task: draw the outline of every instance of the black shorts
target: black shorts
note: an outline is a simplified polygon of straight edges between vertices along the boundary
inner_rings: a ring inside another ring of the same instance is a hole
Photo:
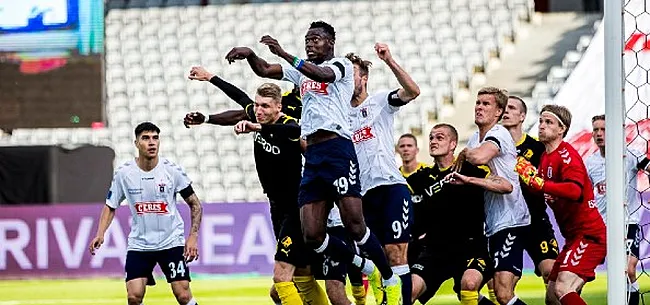
[[[628,256],[629,255],[633,256],[639,259],[640,251],[639,247],[642,236],[641,237],[642,232],[638,224],[629,224],[627,230],[626,244]]]
[[[528,226],[528,233],[524,240],[525,244],[524,246],[526,251],[531,258],[535,266],[535,273],[537,276],[541,276],[541,272],[538,267],[540,262],[547,259],[555,260],[558,256],[559,252],[558,244],[554,234],[554,231],[550,220],[546,217],[538,219],[533,219],[530,226]]]
[[[306,267],[310,261],[308,257],[312,254],[307,248],[304,242],[301,226],[299,211],[297,207],[297,203],[293,203],[296,207],[290,212],[272,208],[278,206],[279,202],[274,200],[270,200],[272,206],[271,211],[271,217],[275,236],[277,241],[275,257],[275,261],[288,263],[297,267]]]
[[[423,279],[426,285],[426,291],[418,299],[422,304],[426,304],[435,294],[443,282],[451,278],[455,279],[453,288],[457,295],[460,296],[461,282],[462,277],[465,271],[471,269],[479,271],[482,275],[484,284],[492,278],[493,273],[489,256],[487,249],[487,242],[483,240],[476,241],[455,247],[454,253],[446,253],[442,254],[432,253],[429,246],[420,256],[411,267],[411,273],[418,275]]]
[[[125,281],[127,282],[133,279],[140,278],[148,278],[147,285],[155,285],[155,281],[152,275],[153,270],[156,264],[158,264],[166,277],[168,283],[179,281],[190,281],[190,271],[184,259],[184,246],[179,246],[163,250],[155,251],[136,251],[132,250],[128,251],[125,265],[126,277]]]
[[[505,271],[510,272],[519,277],[521,277],[523,265],[523,253],[526,241],[527,234],[529,230],[528,226],[523,226],[521,227],[507,228],[500,231],[489,237],[489,248],[494,264],[494,272]]]
[[[312,272],[316,280],[336,280],[346,283],[346,275],[350,272],[360,272],[359,269],[353,266],[349,266],[348,263],[338,261],[327,255],[316,254],[316,255],[312,262]],[[334,227],[328,227],[327,232],[330,236],[338,238],[356,252],[356,248],[352,239],[348,237],[346,229],[342,226],[336,226]]]

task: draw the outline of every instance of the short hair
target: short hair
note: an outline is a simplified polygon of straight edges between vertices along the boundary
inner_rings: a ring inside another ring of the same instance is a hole
[[[566,136],[570,127],[571,123],[572,116],[568,108],[558,105],[549,104],[544,106],[541,111],[540,115],[544,112],[549,112],[553,114],[559,118],[561,124],[566,127],[563,137],[567,137]]]
[[[410,133],[405,133],[407,134],[403,134],[399,137],[398,141],[404,138],[410,138],[414,140],[416,148],[417,146],[417,139],[414,135]]]
[[[257,88],[256,94],[261,97],[271,98],[275,101],[276,101],[280,102],[282,98],[282,92],[281,88],[277,85],[272,83],[265,83],[263,84]]]
[[[434,124],[433,129],[444,128],[448,129],[453,141],[459,142],[458,141],[458,133],[455,127],[450,124],[446,123],[439,123],[435,125]]]
[[[502,111],[501,115],[499,118],[500,121],[505,111],[507,104],[508,97],[507,90],[498,88],[497,87],[487,86],[489,87],[484,87],[479,90],[478,95],[482,95],[487,94],[494,96],[497,104],[497,107],[501,109]]]
[[[367,76],[369,73],[369,68],[372,67],[372,62],[367,60],[363,60],[362,58],[358,56],[353,53],[348,53],[345,57],[351,61],[353,65],[358,65],[362,76]]]
[[[602,115],[597,115],[592,117],[592,123],[593,123],[598,120],[603,120],[604,122],[605,118],[605,114],[600,114]]]
[[[521,109],[524,114],[527,114],[527,106],[523,99],[520,97],[515,95],[511,95],[507,97],[510,99],[514,99],[518,100],[521,104]]]
[[[136,126],[135,131],[134,131],[136,139],[144,132],[147,131],[155,132],[159,134],[160,133],[160,129],[154,124],[150,122],[143,122]]]
[[[335,40],[335,33],[336,35],[334,28],[329,24],[323,21],[314,21],[316,22],[312,22],[309,29],[313,29],[320,28],[324,30],[328,35],[330,35],[333,40]]]

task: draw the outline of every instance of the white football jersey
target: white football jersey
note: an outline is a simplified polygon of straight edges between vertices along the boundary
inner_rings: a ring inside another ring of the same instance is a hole
[[[134,160],[128,162],[117,169],[107,196],[106,205],[116,210],[125,198],[132,213],[132,221],[131,230],[128,237],[128,245],[127,250],[148,251],[162,250],[184,245],[185,241],[184,232],[184,223],[176,207],[176,194],[190,185],[191,181],[180,167],[164,158],[160,158],[156,167],[147,173],[139,168]]]
[[[626,186],[627,184],[626,197],[628,209],[628,214],[626,220],[628,224],[638,224],[640,220],[641,204],[641,193],[636,190],[638,183],[637,175],[638,173],[637,165],[645,156],[637,151],[631,151],[627,150],[625,160]],[[590,179],[593,185],[594,190],[594,195],[598,209],[605,222],[606,220],[606,186],[605,159],[598,151],[585,159],[585,164]]]
[[[282,64],[283,74],[283,80],[292,82],[300,87],[300,93],[303,105],[301,116],[301,137],[303,138],[319,130],[325,130],[333,132],[345,138],[350,139],[351,135],[349,124],[346,118],[350,107],[350,103],[354,89],[354,71],[352,63],[347,58],[334,58],[317,65],[324,67],[328,67],[334,71],[335,77],[335,81],[331,83],[322,83],[314,81],[306,77],[292,66],[287,64]]]
[[[395,159],[393,133],[394,115],[400,108],[387,103],[391,91],[383,91],[368,96],[359,106],[350,108],[349,118],[352,129],[352,139],[357,155],[360,170],[361,194],[363,195],[369,190],[382,185],[407,184],[399,169]]]
[[[482,143],[489,142],[495,145],[499,148],[499,154],[490,160],[487,165],[492,173],[505,179],[511,183],[513,187],[513,191],[508,194],[500,194],[488,191],[485,192],[486,235],[490,236],[504,229],[508,228],[524,226],[530,224],[530,214],[522,193],[518,175],[515,171],[517,152],[514,141],[508,131],[502,126],[497,124],[488,131],[483,140],[479,139],[479,131],[475,132],[470,138],[467,144],[467,148],[474,148],[479,147]]]
[[[327,222],[327,227],[330,227],[343,226],[343,223],[341,219],[340,212],[339,208],[335,204],[331,210],[330,211]]]

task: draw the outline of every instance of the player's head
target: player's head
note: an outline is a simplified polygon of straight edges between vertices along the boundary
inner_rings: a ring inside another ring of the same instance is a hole
[[[601,114],[603,115],[597,115],[593,117],[592,118],[592,135],[593,139],[597,146],[601,149],[605,147],[605,114]]]
[[[335,41],[335,32],[333,27],[328,23],[321,21],[316,21],[311,23],[310,27],[305,36],[305,49],[308,60],[317,63],[322,62],[333,57]]]
[[[501,124],[507,128],[511,128],[521,126],[525,120],[527,112],[527,107],[523,99],[517,96],[511,95],[508,99],[506,108],[502,118]]]
[[[157,157],[159,148],[159,137],[160,129],[154,124],[150,122],[143,122],[138,125],[135,129],[135,140],[134,142],[139,152],[139,157],[147,159],[153,159]]]
[[[404,163],[410,162],[416,159],[419,149],[417,145],[417,138],[412,134],[408,133],[400,136],[397,143],[396,150],[400,157]]]
[[[505,111],[508,101],[508,97],[504,90],[494,87],[485,87],[479,90],[475,106],[475,124],[478,126],[487,126],[496,124],[502,117]]]
[[[282,95],[281,89],[278,85],[271,83],[265,83],[257,88],[254,105],[254,110],[257,122],[261,124],[266,124],[274,122],[279,116],[282,109],[282,103],[281,105]]]
[[[548,143],[565,137],[570,127],[572,115],[566,107],[557,105],[545,105],[540,112],[539,123],[539,139],[541,142]]]
[[[431,157],[439,157],[453,154],[457,146],[458,138],[458,134],[456,128],[449,124],[444,123],[440,123],[435,125],[432,129],[429,136],[429,153]]]
[[[372,66],[372,62],[363,59],[353,53],[347,53],[346,58],[350,60],[354,66],[354,78],[355,84],[353,96],[353,99],[360,95],[364,90],[367,90],[367,85],[370,67]]]

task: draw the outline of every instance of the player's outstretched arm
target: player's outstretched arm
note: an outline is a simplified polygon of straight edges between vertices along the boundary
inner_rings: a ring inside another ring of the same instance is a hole
[[[107,205],[104,205],[101,214],[99,218],[97,233],[95,238],[91,242],[89,246],[89,250],[91,255],[95,255],[95,250],[100,248],[104,241],[104,236],[106,231],[110,225],[113,219],[115,214],[115,210]]]
[[[203,211],[201,203],[197,195],[192,191],[192,194],[184,198],[185,202],[190,206],[191,223],[189,235],[185,246],[184,256],[187,262],[190,262],[198,258],[198,240],[199,230],[202,218]]]
[[[193,112],[187,113],[184,119],[184,125],[188,128],[193,125],[199,125],[204,123],[208,123],[216,125],[227,126],[233,126],[237,123],[242,120],[249,119],[245,111],[246,110],[228,110],[216,114],[208,115],[207,116],[199,112]]]
[[[261,38],[260,43],[266,45],[272,53],[284,59],[305,76],[315,81],[320,82],[332,83],[336,81],[336,75],[332,68],[325,66],[319,66],[306,61],[294,56],[283,50],[276,39],[268,35],[266,35]],[[344,74],[344,67],[340,64],[341,73]]]
[[[275,79],[279,80],[283,78],[283,73],[281,64],[270,64],[263,59],[258,57],[250,48],[244,47],[234,47],[226,56],[227,61],[232,64],[234,61],[246,59],[251,67],[255,74],[261,77]]]
[[[453,172],[448,175],[446,179],[449,179],[452,184],[466,184],[475,185],[480,187],[488,191],[496,193],[507,194],[513,192],[513,187],[511,183],[502,177],[494,175],[491,175],[485,178],[474,177],[468,176],[463,175],[457,172]]]
[[[229,98],[237,103],[244,108],[251,103],[253,103],[253,100],[249,98],[244,91],[228,82],[222,79],[218,76],[209,72],[204,68],[200,66],[196,66],[191,68],[188,78],[192,80],[208,81],[225,93]]]
[[[461,153],[463,153],[465,160],[475,165],[486,165],[488,162],[499,154],[499,146],[488,139],[490,138],[486,138],[486,142],[477,147],[472,149],[468,148],[464,149]]]
[[[420,93],[420,88],[411,77],[395,60],[390,52],[388,45],[381,43],[375,43],[375,50],[377,55],[391,70],[400,84],[401,88],[398,89],[397,94],[402,105],[393,105],[396,106],[400,106],[405,104],[416,98]]]

